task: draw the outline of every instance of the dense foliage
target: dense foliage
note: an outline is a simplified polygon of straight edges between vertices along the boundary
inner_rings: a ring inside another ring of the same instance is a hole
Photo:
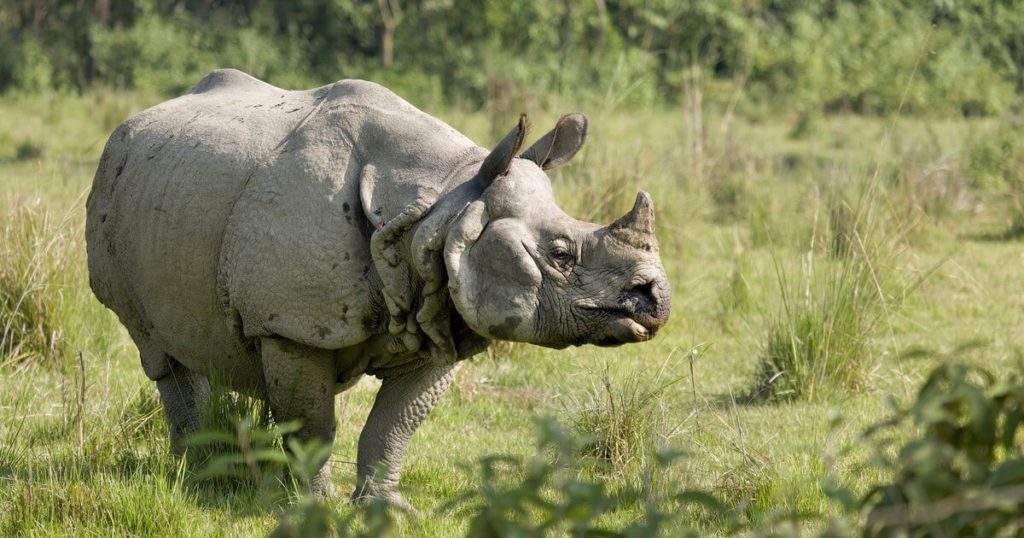
[[[212,68],[234,66],[283,86],[308,86],[353,76],[383,81],[422,104],[466,103],[477,106],[497,100],[512,100],[517,107],[563,95],[600,104],[674,102],[694,77],[703,77],[707,102],[728,103],[739,88],[744,106],[781,106],[801,112],[841,110],[882,114],[900,108],[913,113],[995,114],[1017,107],[1024,84],[1024,2],[1017,0],[860,0],[851,2],[798,0],[485,0],[12,0],[0,6],[0,90],[84,89],[96,85],[136,88],[170,95],[187,89]]]
[[[933,370],[920,388],[916,399],[908,405],[898,407],[889,419],[876,423],[865,431],[864,437],[873,449],[873,463],[892,478],[871,488],[858,501],[848,489],[836,488],[834,497],[863,515],[863,535],[871,536],[1019,536],[1024,522],[1020,518],[1024,505],[1024,455],[1020,441],[1024,418],[1024,388],[1019,371],[998,376],[984,369],[948,362]],[[905,439],[908,429],[912,434],[909,440]]]

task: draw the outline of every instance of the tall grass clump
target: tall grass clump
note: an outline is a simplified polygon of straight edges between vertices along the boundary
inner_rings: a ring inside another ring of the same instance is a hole
[[[588,439],[582,448],[583,452],[609,465],[612,470],[623,471],[632,468],[654,449],[658,426],[654,403],[654,391],[646,390],[638,376],[632,376],[617,386],[613,386],[610,377],[606,374],[600,386],[592,389],[587,395],[575,415],[573,425],[573,432]]]
[[[69,347],[62,319],[65,302],[65,292],[68,286],[73,263],[72,252],[75,241],[62,223],[56,221],[42,204],[22,202],[14,204],[0,230],[0,363],[22,363],[38,360],[60,360],[68,354]]]
[[[773,251],[782,306],[770,319],[762,356],[756,398],[813,400],[839,392],[855,390],[862,386],[873,363],[870,341],[875,329],[883,319],[889,305],[886,288],[890,285],[879,276],[885,274],[895,249],[891,239],[885,239],[874,207],[882,203],[878,191],[869,185],[852,205],[841,195],[829,197],[829,243],[826,257],[819,252],[813,240],[805,253],[799,270],[795,273],[780,262],[778,251]]]
[[[620,380],[613,380],[610,373],[606,370],[599,384],[594,385],[572,404],[574,409],[570,412],[573,433],[583,439],[582,452],[594,458],[614,474],[629,474],[642,468],[649,463],[648,458],[656,452],[664,435],[662,403],[664,392],[682,380],[682,376],[666,377],[666,372],[676,370],[668,367],[667,359],[654,377],[633,371]]]

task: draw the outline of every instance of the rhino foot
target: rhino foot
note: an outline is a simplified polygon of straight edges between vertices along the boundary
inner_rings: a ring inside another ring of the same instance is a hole
[[[336,495],[336,490],[331,480],[329,465],[325,465],[319,471],[310,481],[308,485],[308,492],[315,497],[321,499],[333,499]]]
[[[396,491],[369,491],[365,488],[356,488],[351,497],[351,502],[358,506],[366,506],[376,502],[383,502],[390,508],[400,512],[417,516],[419,515],[419,511],[400,494]]]

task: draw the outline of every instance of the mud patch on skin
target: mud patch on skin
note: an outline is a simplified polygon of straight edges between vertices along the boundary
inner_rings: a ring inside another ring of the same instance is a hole
[[[315,331],[319,338],[322,340],[333,332],[328,328],[323,326],[316,326]]]
[[[520,316],[507,316],[502,323],[488,327],[488,330],[493,336],[504,337],[511,335],[513,330],[519,326],[523,321]]]

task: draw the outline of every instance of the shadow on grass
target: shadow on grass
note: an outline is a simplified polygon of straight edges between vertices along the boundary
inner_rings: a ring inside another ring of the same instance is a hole
[[[747,381],[739,392],[720,393],[704,396],[705,401],[709,407],[719,409],[727,409],[738,406],[749,407],[793,403],[801,400],[797,395],[776,384],[785,373],[773,373],[766,364],[761,364],[756,373]]]
[[[197,480],[196,476],[205,462],[173,457],[166,447],[136,446],[117,449],[113,453],[102,454],[104,447],[87,444],[82,452],[70,447],[51,457],[39,452],[35,442],[23,447],[21,457],[4,458],[0,465],[0,481],[15,485],[15,503],[47,503],[47,497],[54,503],[64,503],[67,489],[113,482],[128,487],[159,481],[184,503],[223,512],[235,517],[258,516],[268,513],[289,500],[290,490],[284,485],[266,487],[247,480],[225,478]]]
[[[753,385],[739,393],[721,394],[714,394],[706,397],[705,399],[709,407],[723,410],[732,408],[737,406],[748,407],[775,405],[790,403],[795,400],[778,396],[771,390],[758,385]]]
[[[758,375],[740,393],[718,394],[709,395],[704,398],[709,407],[717,409],[728,409],[739,406],[746,407],[775,406],[823,401],[828,402],[840,403],[845,399],[857,396],[857,391],[846,393],[835,389],[816,398],[809,398],[775,385],[779,376]]]

